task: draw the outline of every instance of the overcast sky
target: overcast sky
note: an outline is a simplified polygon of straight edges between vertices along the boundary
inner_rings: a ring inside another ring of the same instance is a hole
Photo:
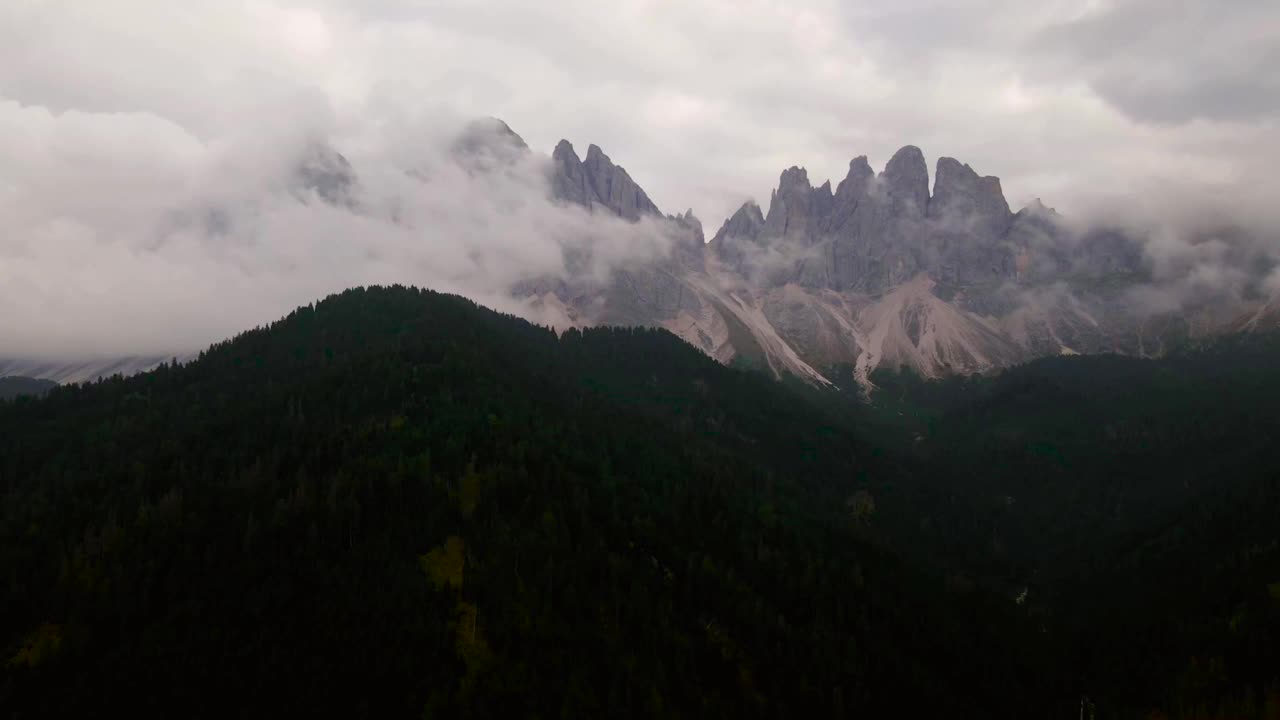
[[[302,135],[327,138],[351,158],[411,158],[461,118],[490,115],[505,119],[535,150],[547,153],[562,136],[580,149],[599,143],[669,214],[691,207],[713,231],[748,196],[764,202],[785,166],[805,165],[815,183],[843,178],[849,159],[863,153],[879,168],[901,144],[919,145],[931,162],[948,154],[999,177],[1015,209],[1035,197],[1070,214],[1117,202],[1189,208],[1188,195],[1273,213],[1280,143],[1280,6],[1271,0],[327,0],[294,3],[263,0],[6,0],[0,4],[0,214],[0,317],[0,350],[72,350],[94,302],[136,288],[133,312],[164,297],[192,311],[210,296],[180,288],[205,283],[210,293],[229,280],[194,263],[209,252],[146,256],[157,241],[121,238],[192,201],[192,192],[244,199],[244,175],[267,174],[275,149]],[[270,296],[271,313],[306,292],[383,277],[375,269],[343,276],[349,258],[326,270],[325,283],[294,283]],[[66,326],[59,339],[41,336],[11,319],[19,312]],[[225,324],[200,328],[199,339],[257,316],[232,313]],[[279,221],[261,222],[255,243]]]

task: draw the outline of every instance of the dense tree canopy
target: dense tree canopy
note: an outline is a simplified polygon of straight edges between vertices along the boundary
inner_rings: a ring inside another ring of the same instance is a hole
[[[4,650],[0,705],[17,717],[115,711],[149,715],[299,714],[454,717],[736,717],[873,716],[1077,717],[1084,697],[1099,716],[1276,716],[1280,595],[1275,444],[1280,345],[1247,342],[1155,362],[1110,358],[1054,359],[992,377],[932,383],[882,373],[870,401],[720,366],[663,331],[622,329],[552,332],[449,295],[397,287],[349,290],[212,348],[192,362],[0,404],[0,641]]]
[[[1018,622],[982,596],[949,596],[941,582],[906,568],[845,504],[873,474],[845,418],[760,375],[723,368],[662,331],[604,329],[556,334],[450,296],[403,288],[349,290],[212,349],[189,365],[52,392],[46,399],[0,409],[4,607],[0,620],[9,658],[1,705],[62,714],[105,707],[215,715],[220,704],[303,711],[460,716],[716,716],[830,714],[871,707],[989,707],[1008,715],[1045,697],[1014,651]],[[1000,652],[990,666],[965,661],[976,647]]]

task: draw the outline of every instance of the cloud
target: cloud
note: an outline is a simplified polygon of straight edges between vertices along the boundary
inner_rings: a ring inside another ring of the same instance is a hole
[[[1210,0],[1131,0],[1110,3],[1076,20],[1047,28],[1038,38],[1039,49],[1051,60],[1054,72],[1079,72],[1104,99],[1141,123],[1179,124],[1198,119],[1244,121],[1261,118],[1274,119],[1280,110],[1280,13],[1270,0],[1241,0],[1227,4]]]
[[[235,134],[204,141],[168,121],[147,113],[60,113],[7,101],[0,103],[0,205],[0,261],[0,332],[6,354],[46,356],[184,353],[277,317],[298,305],[354,285],[400,282],[465,294],[498,309],[528,315],[532,310],[508,292],[514,284],[536,276],[565,274],[566,251],[586,259],[577,272],[601,281],[616,264],[657,259],[670,250],[669,228],[653,221],[636,224],[548,202],[548,157],[526,153],[492,172],[478,172],[455,161],[449,141],[459,130],[447,122],[430,127],[388,117],[354,146],[350,160],[358,179],[351,204],[328,204],[302,181],[298,167],[323,139],[312,135]]]
[[[426,182],[406,170],[435,166],[448,134],[462,119],[493,115],[508,121],[536,151],[548,152],[561,137],[601,145],[668,212],[691,207],[714,228],[748,197],[765,198],[781,169],[799,163],[817,180],[843,177],[849,158],[865,153],[880,162],[908,142],[1001,177],[1014,209],[1039,196],[1069,217],[1138,215],[1182,227],[1216,207],[1234,223],[1276,228],[1274,168],[1280,164],[1276,42],[1280,9],[1266,0],[1052,0],[1030,4],[1013,0],[595,0],[191,0],[178,4],[139,0],[15,0],[0,8],[0,351],[178,351],[269,319],[294,304],[357,282],[413,282],[489,296],[512,275],[556,266],[567,238],[599,232],[592,220],[535,210],[528,172],[487,188],[439,169]],[[365,192],[363,214],[314,202],[300,205],[288,187],[292,160],[314,139],[326,139],[353,161]],[[600,248],[601,264],[649,244],[624,227]],[[216,234],[192,218],[223,219]]]

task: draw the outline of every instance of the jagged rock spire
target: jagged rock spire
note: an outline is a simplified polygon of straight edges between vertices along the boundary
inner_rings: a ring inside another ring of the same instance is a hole
[[[949,157],[943,157],[938,160],[933,194],[928,206],[928,216],[937,221],[968,225],[976,232],[986,237],[998,237],[1004,235],[1008,230],[1013,218],[1002,191],[999,179],[993,176],[981,177],[969,166]]]
[[[929,179],[927,166],[922,152],[917,146],[909,145],[898,150],[890,160],[880,177],[889,196],[893,201],[896,210],[906,215],[920,216],[925,213],[929,199]]]
[[[566,202],[579,205],[589,209],[600,202],[589,181],[582,163],[570,142],[562,139],[555,148],[552,155],[551,189],[554,198]]]
[[[719,245],[730,237],[754,240],[758,238],[765,225],[765,219],[759,206],[753,201],[747,201],[729,218],[723,224],[711,241],[713,245]]]
[[[604,208],[626,219],[634,221],[644,216],[662,216],[657,207],[622,167],[618,166],[596,145],[590,144],[585,161],[580,160],[570,143],[562,139],[553,152],[552,193],[556,199],[590,208]]]

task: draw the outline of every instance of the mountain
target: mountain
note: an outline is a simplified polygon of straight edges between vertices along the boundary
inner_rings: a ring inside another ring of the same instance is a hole
[[[582,237],[554,237],[563,254],[563,271],[526,277],[510,283],[511,298],[557,328],[615,325],[665,328],[714,359],[824,386],[841,374],[868,392],[875,369],[909,368],[927,378],[986,372],[1045,356],[1114,353],[1150,358],[1221,336],[1276,326],[1276,304],[1262,279],[1274,264],[1267,255],[1247,256],[1253,240],[1234,230],[1186,238],[1189,244],[1230,259],[1241,275],[1254,275],[1238,293],[1213,291],[1213,277],[1237,273],[1184,270],[1183,278],[1157,278],[1157,262],[1147,254],[1149,239],[1133,230],[1107,226],[1081,227],[1038,200],[1014,212],[1000,182],[949,156],[937,159],[932,176],[922,149],[905,145],[877,172],[865,156],[854,157],[843,180],[815,185],[804,167],[785,168],[765,208],[750,200],[740,206],[710,238],[692,211],[665,215],[631,174],[593,143],[581,158],[569,140],[561,140],[548,156],[538,154],[505,122],[489,117],[464,126],[444,154],[474,180],[492,174],[520,178],[520,193],[531,187],[542,195],[528,200],[590,216],[570,223]],[[356,214],[376,212],[362,205],[361,179],[346,158],[323,140],[305,143],[284,185],[298,203],[325,203]],[[68,363],[3,362],[0,371],[69,382],[155,366],[159,357]],[[645,236],[663,251],[620,261],[598,235]],[[184,222],[204,222],[211,233],[225,232],[229,215],[214,208]]]
[[[12,399],[21,396],[40,396],[57,386],[57,383],[47,380],[40,380],[17,376],[0,376],[0,401]]]
[[[542,282],[516,288],[514,293],[557,308],[577,325],[620,324],[666,328],[716,359],[827,385],[844,365],[857,369],[852,378],[866,390],[876,368],[909,368],[925,377],[992,371],[1043,356],[1110,353],[1150,357],[1225,335],[1272,325],[1274,301],[1245,300],[1235,295],[1209,295],[1183,306],[1170,305],[1157,284],[1140,234],[1114,227],[1078,228],[1038,200],[1013,213],[1004,197],[1001,182],[947,156],[938,159],[932,181],[922,150],[906,145],[876,174],[864,155],[851,161],[847,175],[833,190],[829,181],[815,187],[802,167],[784,169],[766,211],[750,200],[735,212],[704,246],[690,239],[703,234],[686,226],[693,213],[667,217],[664,232],[676,237],[670,259],[614,269],[611,283],[589,287],[571,282]],[[661,226],[664,217],[630,176],[594,145],[582,163],[566,140],[555,148],[549,182],[553,201]],[[1239,237],[1209,233],[1190,242],[1250,246]]]
[[[276,323],[214,346],[189,363],[57,390],[39,402],[0,405],[0,564],[1,704],[15,714],[59,716],[131,708],[134,714],[224,716],[231,708],[380,716],[651,715],[755,716],[919,713],[943,707],[1011,718],[1071,702],[1022,668],[1040,667],[1034,629],[985,593],[955,593],[878,541],[853,501],[896,473],[857,438],[845,404],[716,363],[664,331],[606,328],[556,333],[451,296],[401,287],[357,289],[305,306]],[[983,647],[982,665],[966,659]]]
[[[552,186],[553,198],[580,205],[588,209],[603,208],[623,218],[634,221],[645,215],[661,215],[655,205],[622,167],[616,166],[598,146],[593,144],[589,146],[585,160],[580,160],[572,145],[566,140],[562,140],[553,151],[552,160],[554,167]]]

